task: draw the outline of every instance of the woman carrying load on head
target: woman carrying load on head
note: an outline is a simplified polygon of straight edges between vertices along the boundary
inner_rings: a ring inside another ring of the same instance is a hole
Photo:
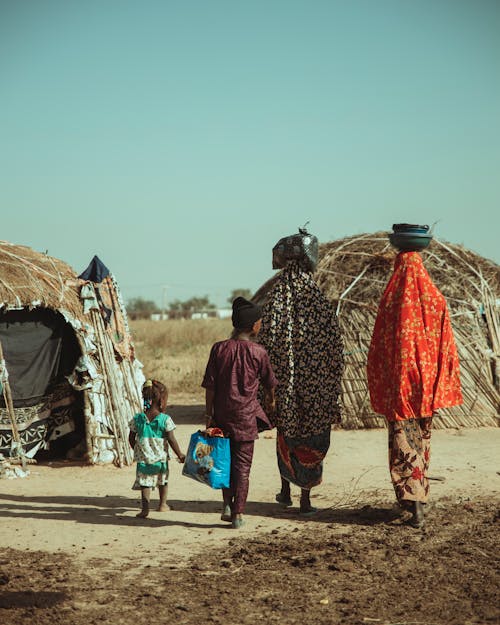
[[[343,370],[343,346],[335,311],[311,276],[317,264],[318,239],[301,229],[298,234],[280,240],[273,250],[273,269],[282,269],[264,307],[260,342],[265,346],[278,381],[273,419],[277,429],[277,449],[278,465],[281,476],[281,489],[275,498],[283,506],[292,506],[290,482],[301,488],[300,513],[307,516],[316,513],[310,502],[310,490],[322,482],[323,460],[329,448],[332,423],[340,423],[340,409],[338,404]]]
[[[385,415],[388,423],[390,472],[398,503],[413,513],[411,524],[419,528],[423,523],[423,505],[427,500],[429,491],[428,470],[429,465],[432,416],[440,409],[462,404],[462,398],[459,375],[459,362],[445,298],[433,283],[423,264],[420,254],[416,251],[401,251],[396,258],[393,272],[380,303],[368,356],[368,382],[372,407],[377,413]]]

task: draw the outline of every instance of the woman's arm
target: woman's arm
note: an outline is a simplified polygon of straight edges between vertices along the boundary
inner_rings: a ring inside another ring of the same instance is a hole
[[[166,433],[166,437],[171,447],[178,458],[179,462],[183,463],[185,460],[185,454],[183,454],[175,437],[174,431],[172,430]]]

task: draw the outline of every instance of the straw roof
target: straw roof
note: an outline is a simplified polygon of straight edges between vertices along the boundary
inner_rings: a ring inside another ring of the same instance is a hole
[[[28,247],[12,244],[5,241],[0,241],[0,307],[24,307],[33,308],[39,306],[59,310],[66,310],[76,317],[80,317],[82,313],[82,307],[76,287],[78,280],[75,271],[67,264],[46,254],[35,251]]]
[[[500,266],[462,247],[434,239],[428,249],[422,252],[424,263],[436,285],[447,299],[461,363],[461,374],[464,397],[464,405],[443,412],[436,422],[437,427],[497,425],[500,406],[500,323],[498,303],[500,299]],[[366,359],[380,299],[391,274],[396,252],[390,245],[385,231],[352,236],[320,245],[320,258],[315,276],[318,285],[336,308],[344,339],[346,366],[343,382],[344,427],[377,427],[383,425],[384,420],[371,411],[366,376]],[[254,296],[254,300],[264,303],[276,276],[264,284]]]
[[[142,404],[141,390],[144,379],[141,364],[134,358],[125,311],[116,281],[110,274],[100,285],[100,297],[113,312],[112,321],[107,325],[97,307],[96,285],[78,278],[74,270],[64,262],[26,247],[0,241],[0,312],[5,308],[46,308],[61,312],[73,328],[81,350],[81,356],[68,380],[75,390],[83,393],[85,408],[82,417],[85,421],[85,435],[88,459],[90,463],[115,461],[119,466],[132,463],[133,454],[128,441],[128,419],[141,408]],[[87,287],[86,299],[90,301],[90,309],[86,314],[80,296],[80,290],[84,283]],[[15,424],[17,409],[9,409],[9,421]],[[25,430],[20,439],[26,443],[28,436]],[[4,393],[8,387],[4,383]]]

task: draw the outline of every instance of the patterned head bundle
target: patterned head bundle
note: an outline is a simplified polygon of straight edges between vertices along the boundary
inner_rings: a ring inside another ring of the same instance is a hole
[[[273,269],[283,269],[287,265],[289,261],[298,261],[304,270],[313,273],[317,265],[319,249],[318,240],[316,236],[309,234],[305,226],[299,229],[299,233],[285,237],[279,240],[272,250],[273,257],[272,262]]]

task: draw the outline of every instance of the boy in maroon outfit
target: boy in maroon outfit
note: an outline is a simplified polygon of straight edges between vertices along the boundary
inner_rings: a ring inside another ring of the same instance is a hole
[[[260,383],[264,387],[266,408],[271,413],[274,408],[274,388],[277,384],[266,350],[263,346],[253,341],[260,329],[262,313],[260,307],[239,296],[233,302],[233,310],[232,319],[234,330],[230,339],[215,343],[211,351],[202,385],[206,390],[206,427],[216,426],[222,429],[231,442],[231,477],[230,488],[223,490],[224,508],[221,518],[226,521],[231,521],[233,528],[238,529],[243,525],[242,515],[247,497],[249,485],[249,477],[254,451],[254,443],[258,436],[258,432],[272,427],[257,397]]]

